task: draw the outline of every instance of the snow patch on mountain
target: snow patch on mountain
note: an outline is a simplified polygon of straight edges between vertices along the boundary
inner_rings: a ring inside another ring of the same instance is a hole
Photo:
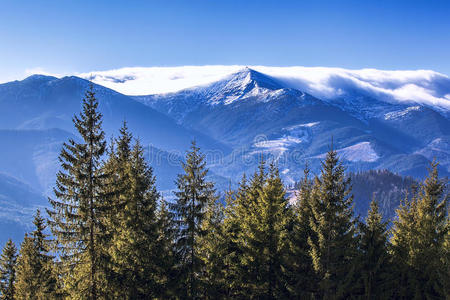
[[[261,141],[254,144],[255,148],[261,148],[267,150],[283,152],[287,151],[289,147],[298,144],[302,142],[302,139],[292,136],[285,136],[277,139]]]
[[[362,142],[354,145],[336,150],[340,158],[348,161],[355,162],[374,162],[378,160],[379,156],[371,146],[370,142]],[[312,158],[318,158],[323,159],[326,157],[326,153],[321,154]]]
[[[384,119],[386,120],[390,120],[402,118],[408,114],[413,111],[418,111],[422,108],[419,106],[410,106],[403,110],[395,111],[387,113],[384,115]]]
[[[292,126],[287,129],[292,130],[294,130],[302,127],[306,127],[310,128],[315,126],[319,124],[321,122],[309,122],[311,123],[300,124]]]

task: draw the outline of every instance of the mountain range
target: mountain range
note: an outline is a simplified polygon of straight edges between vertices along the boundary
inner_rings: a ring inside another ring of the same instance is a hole
[[[214,81],[169,92],[144,95],[127,95],[98,84],[93,85],[100,104],[99,108],[104,117],[103,126],[109,140],[125,121],[136,138],[140,139],[146,149],[148,160],[155,170],[159,188],[169,197],[185,151],[194,138],[206,155],[211,177],[216,183],[219,192],[236,183],[243,173],[252,173],[261,157],[277,162],[286,185],[292,185],[301,178],[304,166],[308,164],[313,173],[317,174],[325,154],[331,147],[336,150],[349,171],[359,172],[371,169],[383,169],[420,179],[425,176],[429,163],[434,159],[439,160],[441,175],[446,176],[450,173],[450,121],[449,117],[450,79],[444,76],[428,83],[416,80],[414,84],[434,93],[432,98],[421,94],[400,100],[398,91],[387,98],[386,92],[374,93],[339,78],[332,79],[333,88],[341,85],[341,91],[330,93],[308,85],[292,84],[295,80],[263,73],[252,68],[241,68]],[[51,196],[58,164],[58,156],[62,143],[70,138],[79,139],[72,124],[72,116],[80,111],[82,97],[91,82],[75,76],[59,77],[34,75],[23,80],[0,84],[0,138],[2,145],[0,160],[0,205],[3,209],[1,228],[13,228],[16,236],[23,235],[34,208],[46,206],[46,197]],[[118,84],[134,80],[133,74],[126,75],[121,72],[120,76],[108,75],[108,81]],[[378,79],[380,89],[386,90],[387,82]],[[98,83],[100,75],[94,73],[90,79]],[[395,91],[405,87],[396,86]],[[0,243],[6,238],[2,234]]]
[[[255,164],[249,164],[247,169],[241,166],[243,161],[257,161],[261,155],[277,159],[286,182],[292,182],[300,178],[303,167],[307,161],[315,172],[319,169],[321,160],[332,144],[351,171],[386,168],[404,175],[424,177],[429,161],[435,158],[440,161],[443,174],[450,172],[449,150],[450,124],[447,114],[439,108],[413,102],[389,102],[359,94],[355,91],[338,99],[321,99],[302,91],[288,87],[279,80],[251,69],[246,68],[219,81],[205,86],[192,88],[173,93],[144,96],[137,96],[133,98],[171,117],[184,127],[203,132],[209,136],[223,142],[235,150],[225,158],[223,163],[212,166],[220,174],[227,177],[251,170]]]

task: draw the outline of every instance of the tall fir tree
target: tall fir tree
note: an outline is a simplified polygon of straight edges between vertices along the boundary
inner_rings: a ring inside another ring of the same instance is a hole
[[[208,202],[201,228],[204,233],[204,235],[199,238],[199,244],[200,248],[199,253],[203,268],[201,273],[202,289],[203,299],[224,299],[226,296],[226,283],[224,280],[224,276],[223,271],[225,266],[223,257],[226,255],[225,240],[223,232],[224,208],[222,203],[216,198],[212,197]]]
[[[116,152],[106,164],[116,170],[115,181],[120,191],[114,195],[112,202],[116,204],[113,219],[110,223],[113,231],[110,250],[114,275],[114,297],[124,299],[134,299],[153,298],[157,296],[158,288],[157,284],[158,278],[156,262],[160,259],[157,254],[158,224],[156,213],[159,196],[156,187],[156,179],[153,173],[153,169],[145,162],[144,151],[138,140],[132,148],[130,146],[131,136],[125,123],[116,142]]]
[[[387,230],[388,222],[384,222],[381,214],[379,211],[378,201],[372,200],[365,223],[360,222],[359,227],[360,240],[359,245],[360,255],[357,261],[361,290],[360,295],[367,299],[388,299],[392,297],[392,291],[393,287],[391,283],[393,278],[391,275],[393,270],[390,266],[390,258],[388,252],[388,232]]]
[[[47,238],[48,236],[45,232],[46,227],[44,218],[41,215],[39,210],[37,210],[34,220],[35,229],[30,236],[26,235],[20,249],[20,253],[17,264],[16,281],[16,294],[18,299],[46,299],[50,298],[55,299],[61,296],[59,293],[58,280],[53,259],[50,253],[50,242]]]
[[[269,166],[269,171],[266,176],[262,169],[265,166],[261,163],[260,170],[253,179],[254,191],[251,184],[248,195],[255,198],[251,200],[249,213],[245,215],[241,221],[242,229],[241,236],[242,258],[241,258],[245,274],[243,287],[247,292],[250,298],[258,299],[262,298],[269,299],[285,298],[288,296],[286,288],[285,267],[285,260],[288,249],[288,242],[289,210],[284,187],[279,176],[278,170],[274,163]]]
[[[108,232],[105,236],[105,245],[108,249],[108,255],[105,255],[106,262],[105,271],[105,289],[109,298],[119,297],[119,294],[126,292],[121,287],[126,284],[126,275],[120,272],[120,267],[114,262],[117,250],[114,239],[118,237],[119,233],[122,229],[124,217],[124,212],[128,199],[126,194],[130,186],[129,175],[130,177],[129,166],[131,160],[132,142],[133,138],[128,129],[127,122],[124,121],[122,126],[119,130],[119,138],[111,138],[107,153],[107,159],[102,165],[102,170],[105,175],[104,190],[103,190],[108,202],[108,208],[103,216],[104,229]]]
[[[254,220],[258,212],[258,200],[263,190],[267,177],[265,161],[261,158],[258,168],[247,183],[245,175],[243,178],[238,189],[234,195],[230,195],[229,202],[230,204],[226,211],[226,217],[224,223],[226,230],[229,252],[226,258],[228,264],[227,271],[232,280],[229,284],[229,292],[230,297],[239,298],[249,298],[253,297],[253,290],[258,273],[258,266],[252,262],[254,255],[252,246],[249,240],[251,236],[249,233],[255,233],[258,229],[258,225]]]
[[[158,297],[162,299],[173,299],[176,295],[175,287],[176,289],[177,270],[175,266],[176,264],[175,246],[176,236],[176,231],[173,214],[169,209],[167,202],[162,198],[161,198],[157,213],[158,229],[157,241],[156,242],[159,259],[155,262],[158,270],[157,272],[158,276]]]
[[[105,175],[101,167],[101,161],[106,145],[102,128],[102,116],[98,110],[99,103],[95,96],[93,85],[87,91],[82,103],[82,112],[73,118],[74,124],[83,141],[79,143],[72,139],[68,143],[64,143],[60,156],[61,168],[57,175],[56,186],[54,190],[56,199],[49,199],[52,209],[48,210],[50,227],[58,243],[57,249],[64,265],[64,285],[70,296],[75,299],[97,299],[102,293],[104,278],[104,250],[106,230],[102,221],[107,208],[104,187]]]
[[[16,297],[20,299],[38,299],[39,289],[40,285],[39,278],[35,276],[36,272],[38,269],[38,253],[34,243],[33,239],[26,234],[22,243],[20,247],[19,255],[17,260],[16,281],[15,285],[16,293]]]
[[[222,272],[225,284],[225,294],[227,298],[241,298],[245,296],[243,285],[244,269],[241,260],[244,249],[242,238],[242,223],[243,217],[247,215],[248,211],[247,195],[248,189],[248,183],[245,174],[244,174],[237,190],[235,191],[229,189],[225,196],[226,205],[224,211],[224,219],[222,228],[223,248],[224,253],[223,258],[224,271]]]
[[[0,258],[0,299],[5,300],[14,300],[16,295],[15,294],[16,264],[17,260],[17,249],[13,241],[9,239],[3,249]]]
[[[292,206],[292,219],[291,230],[289,236],[289,243],[290,247],[289,254],[289,263],[287,268],[288,286],[291,297],[298,298],[311,298],[316,290],[316,280],[311,258],[309,254],[310,248],[308,244],[308,238],[313,233],[310,225],[311,211],[310,203],[311,199],[311,192],[313,187],[313,183],[309,176],[310,170],[307,165],[304,170],[304,174],[303,179],[300,183],[300,187],[297,193],[295,202]]]
[[[412,277],[412,268],[409,262],[409,254],[414,237],[410,236],[415,230],[414,225],[415,221],[414,218],[416,207],[416,203],[406,195],[405,198],[400,201],[400,205],[396,210],[396,218],[393,222],[392,234],[389,247],[392,259],[392,263],[395,269],[395,285],[398,287],[394,294],[395,298],[400,299],[411,299],[414,288],[409,285]]]
[[[258,224],[258,231],[255,235],[257,245],[263,245],[261,253],[263,258],[259,273],[266,283],[262,286],[265,291],[262,295],[266,295],[270,298],[276,299],[288,297],[286,286],[286,264],[287,266],[286,256],[288,252],[288,229],[291,218],[291,211],[289,208],[285,189],[281,180],[278,169],[273,161],[269,167],[269,172],[268,177],[258,200],[258,208],[260,216],[255,220]]]
[[[202,228],[206,208],[211,199],[215,198],[215,193],[214,184],[206,180],[208,170],[206,167],[205,155],[201,153],[195,142],[192,142],[190,150],[186,155],[186,162],[182,164],[184,173],[178,175],[176,182],[177,191],[175,192],[176,202],[171,205],[179,230],[177,238],[177,254],[179,258],[180,289],[179,292],[181,297],[193,299],[200,297],[200,280],[199,275],[202,269],[202,261],[199,254],[200,247],[198,242],[205,234]]]
[[[443,194],[447,183],[438,178],[437,163],[432,163],[427,177],[411,200],[406,199],[397,210],[398,220],[394,221],[391,240],[394,257],[397,263],[401,282],[408,289],[401,290],[397,297],[401,298],[430,299],[444,298],[450,294],[449,285],[449,271],[447,263],[448,257],[448,246],[447,241],[449,233],[448,200],[448,195]]]
[[[330,149],[322,165],[321,176],[315,178],[314,186],[311,192],[311,206],[310,224],[312,232],[308,240],[310,248],[310,254],[315,272],[318,277],[318,295],[324,299],[342,299],[349,296],[354,275],[354,260],[356,255],[355,220],[353,216],[353,212],[350,182],[344,174],[344,167],[339,163],[336,151]]]

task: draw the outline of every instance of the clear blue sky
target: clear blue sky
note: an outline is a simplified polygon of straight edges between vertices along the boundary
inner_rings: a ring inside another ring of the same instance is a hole
[[[388,0],[368,1],[364,0],[352,1],[281,1],[246,1],[242,0],[228,1],[211,0],[207,1],[188,0],[180,1],[128,1],[36,0],[30,1],[0,0],[0,80],[23,77],[24,70],[38,68],[54,73],[85,72],[131,66],[165,66],[219,64],[230,64],[286,66],[293,65],[357,68],[370,67],[384,69],[432,69],[450,75],[450,1],[400,1]]]

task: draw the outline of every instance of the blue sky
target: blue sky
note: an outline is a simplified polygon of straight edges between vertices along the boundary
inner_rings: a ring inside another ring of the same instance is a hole
[[[367,1],[263,1],[213,1],[186,0],[182,1],[81,1],[64,1],[60,0],[32,1],[0,0],[0,81],[23,77],[26,71],[37,70],[61,74],[105,70],[130,66],[166,66],[224,64],[287,66],[297,65],[354,68],[405,69],[431,69],[450,75],[450,1],[395,1],[389,0]]]

